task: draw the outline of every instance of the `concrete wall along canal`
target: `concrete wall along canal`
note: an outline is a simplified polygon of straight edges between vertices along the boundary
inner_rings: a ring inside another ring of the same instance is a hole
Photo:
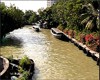
[[[86,55],[87,53],[87,56],[91,56],[96,62],[97,60],[97,65],[100,65],[99,63],[100,63],[99,53],[90,49],[85,45],[82,43],[77,41],[76,39],[72,38],[68,35],[61,31],[61,34],[62,32],[64,36],[68,38],[65,39],[67,39],[76,45],[79,49],[83,50]],[[56,27],[55,29],[52,29],[56,32],[55,33],[58,33],[60,31],[58,30],[57,29]],[[57,31],[58,31],[58,32],[57,32]]]

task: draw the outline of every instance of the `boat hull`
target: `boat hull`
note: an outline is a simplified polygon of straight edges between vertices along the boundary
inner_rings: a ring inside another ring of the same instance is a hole
[[[56,32],[58,31],[56,30],[53,28],[50,30],[52,35],[57,38],[60,39],[62,38],[63,34],[63,33],[58,30],[60,32]]]
[[[59,39],[61,39],[62,35],[63,34],[58,33],[60,34],[54,33],[51,29],[51,34],[55,37]]]

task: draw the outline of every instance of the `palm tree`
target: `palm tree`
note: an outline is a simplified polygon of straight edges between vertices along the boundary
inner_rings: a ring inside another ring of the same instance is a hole
[[[99,24],[98,26],[99,22],[99,17],[98,13],[99,15],[98,9],[99,11],[99,5],[98,1],[87,1],[86,1],[84,6],[83,4],[83,8],[82,11],[83,9],[83,14],[81,14],[81,18],[84,20],[81,21],[81,25],[82,23],[85,27],[85,29],[95,31],[99,29]]]

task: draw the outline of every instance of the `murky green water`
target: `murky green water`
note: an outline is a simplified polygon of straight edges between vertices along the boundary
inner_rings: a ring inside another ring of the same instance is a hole
[[[15,30],[9,34],[7,36],[5,41],[6,41],[5,45],[1,47],[1,54],[5,56],[13,55],[15,57],[22,57],[23,55],[27,55],[34,60],[35,64],[35,73],[33,77],[33,80],[99,80],[99,68],[96,64],[96,63],[91,57],[87,57],[84,53],[71,43],[69,42],[62,41],[57,39],[53,36],[51,34],[49,30],[43,29],[38,33],[33,31],[32,26],[27,26],[23,28]],[[9,41],[9,45],[8,43]]]

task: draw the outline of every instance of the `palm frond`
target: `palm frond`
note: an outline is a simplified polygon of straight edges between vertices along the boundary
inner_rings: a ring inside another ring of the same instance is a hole
[[[81,21],[81,24],[85,24],[89,21],[90,17],[89,15],[88,17]]]
[[[100,28],[99,23],[99,15],[96,20],[97,29],[99,29]]]
[[[89,30],[90,30],[94,27],[93,20],[89,20],[88,23],[87,23],[85,28]]]
[[[94,16],[98,16],[98,12],[97,11],[91,3],[90,2],[87,6],[89,11],[90,9],[91,11]]]

